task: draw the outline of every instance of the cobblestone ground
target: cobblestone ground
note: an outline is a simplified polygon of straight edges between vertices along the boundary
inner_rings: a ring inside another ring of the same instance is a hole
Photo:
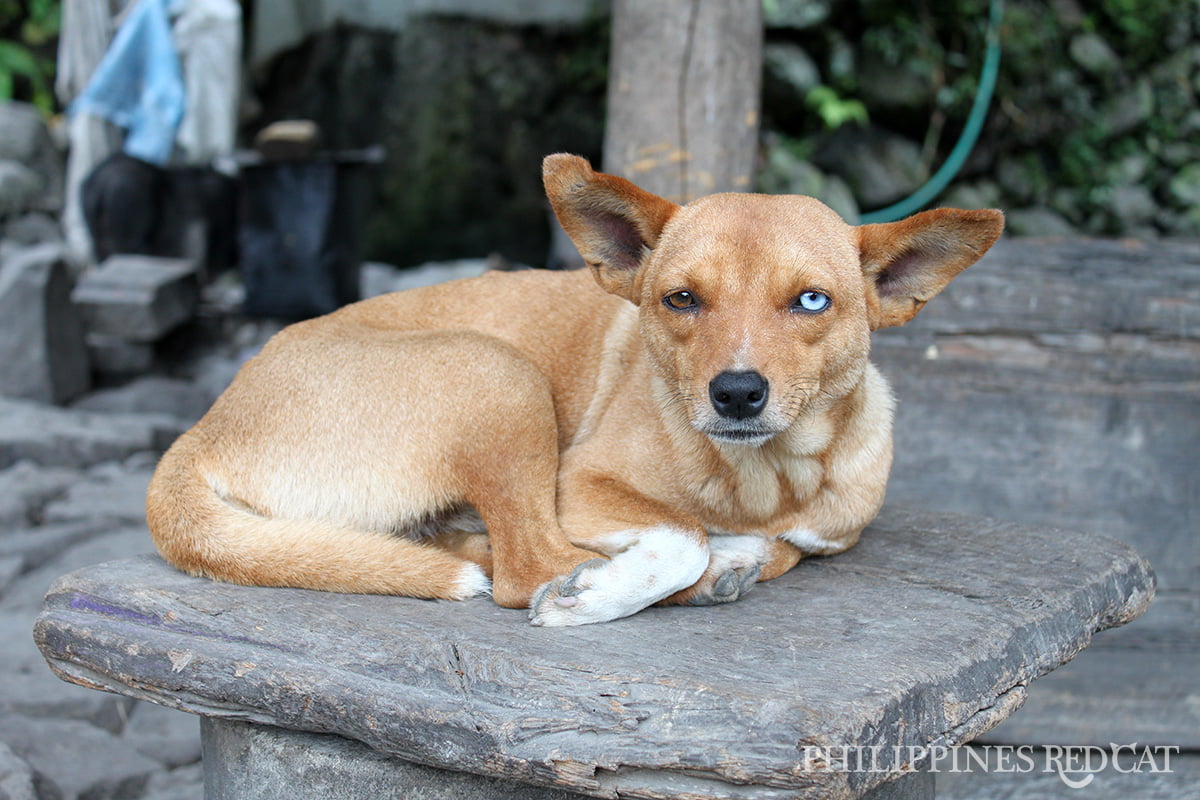
[[[51,673],[31,639],[32,624],[47,586],[59,575],[85,565],[152,551],[144,518],[144,494],[161,446],[188,425],[193,414],[188,404],[205,404],[203,391],[192,383],[154,379],[125,390],[121,399],[143,407],[161,405],[171,394],[180,404],[174,413],[161,408],[138,412],[111,412],[56,408],[0,399],[0,642],[0,800],[140,798],[155,800],[197,800],[202,796],[199,726],[191,715],[62,682]]]

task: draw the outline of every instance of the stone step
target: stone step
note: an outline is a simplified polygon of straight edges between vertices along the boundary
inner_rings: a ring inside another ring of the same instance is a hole
[[[71,280],[61,245],[47,244],[18,250],[0,265],[0,317],[5,328],[0,340],[0,395],[54,404],[66,402],[89,388],[91,381],[82,323],[78,309],[71,302]]]
[[[189,260],[125,254],[109,256],[99,267],[84,274],[71,296],[82,312],[88,333],[143,343],[155,341],[193,316],[199,301],[198,265]]]

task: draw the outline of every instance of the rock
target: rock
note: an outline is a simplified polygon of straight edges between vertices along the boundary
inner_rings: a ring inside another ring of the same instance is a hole
[[[112,523],[142,523],[145,518],[145,500],[147,488],[155,466],[156,458],[140,458],[130,465],[110,463],[99,465],[71,485],[64,496],[47,504],[43,513],[48,523],[60,523],[81,520],[107,520]]]
[[[901,199],[920,187],[928,177],[928,171],[922,164],[920,149],[916,143],[881,129],[846,126],[824,139],[814,155],[813,162],[824,171],[840,176],[847,181],[861,207],[869,209],[878,208]]]
[[[49,212],[57,212],[62,206],[63,181],[65,170],[65,159],[56,144],[40,112],[31,104],[16,102],[0,102],[0,161],[17,161],[38,175],[40,190],[30,207]]]
[[[97,268],[84,274],[71,296],[83,313],[86,328],[89,334],[101,334],[139,343],[153,342],[190,318],[196,310],[199,294],[197,265],[193,261],[138,255],[121,254],[112,256]]]
[[[121,387],[101,390],[84,395],[72,403],[70,407],[86,411],[113,413],[145,413],[175,417],[190,423],[196,421],[208,410],[212,400],[204,390],[191,381],[159,376],[144,376]]]
[[[27,460],[0,471],[0,548],[10,531],[28,524],[39,524],[42,519],[42,509],[49,500],[66,492],[67,488],[78,478],[78,473],[72,470],[57,468],[42,468]]]
[[[11,242],[26,246],[40,244],[46,242],[62,242],[64,237],[62,230],[56,218],[44,212],[29,212],[31,213],[13,217],[5,221],[3,228],[3,238]]]
[[[932,69],[927,62],[908,53],[899,63],[892,63],[877,52],[867,49],[860,61],[858,76],[859,95],[868,108],[890,111],[925,112],[933,104],[934,96]]]
[[[203,770],[200,765],[191,765],[165,772],[159,772],[152,776],[146,787],[142,800],[200,800],[204,795],[204,781]]]
[[[35,607],[0,611],[0,632],[3,636],[4,647],[0,649],[0,680],[5,690],[0,696],[0,742],[16,743],[5,735],[3,728],[5,720],[17,716],[77,720],[113,733],[120,731],[132,702],[127,698],[108,696],[80,687],[78,691],[67,691],[49,670],[33,642],[31,633]],[[6,600],[5,607],[11,607],[12,603]]]
[[[1127,155],[1117,161],[1108,172],[1111,180],[1118,185],[1134,185],[1144,182],[1154,166],[1153,159],[1148,153],[1139,151]]]
[[[228,387],[242,366],[248,358],[244,359],[213,354],[200,359],[189,368],[190,378],[209,400],[211,404]]]
[[[131,750],[121,739],[86,723],[72,720],[53,720],[10,717],[0,720],[0,739],[30,764],[39,778],[55,791],[61,800],[123,800],[140,796],[152,774],[162,767],[159,763]]]
[[[400,269],[392,265],[375,262],[364,262],[360,269],[360,296],[365,299],[378,296],[392,291],[392,285],[399,275]]]
[[[1119,137],[1131,132],[1151,119],[1155,112],[1155,96],[1153,84],[1147,79],[1139,79],[1128,89],[1116,94],[1100,108],[1097,122],[1109,137]]]
[[[1069,46],[1069,52],[1073,61],[1089,73],[1100,76],[1110,75],[1118,71],[1121,66],[1121,59],[1103,37],[1093,32],[1082,32],[1073,37]]]
[[[104,461],[124,459],[132,454],[144,451],[162,452],[187,426],[175,418],[157,415],[125,414],[106,414],[65,410],[22,401],[0,399],[0,469],[4,469],[23,459],[29,459],[46,466],[86,467]]]
[[[0,554],[0,597],[2,597],[9,586],[21,573],[24,567],[24,560],[21,556],[11,555],[5,556]]]
[[[939,206],[967,209],[997,208],[1003,205],[1001,188],[992,181],[982,180],[971,183],[955,184],[935,202]]]
[[[111,527],[103,520],[83,520],[68,523],[8,528],[0,538],[0,558],[19,560],[21,564],[20,574],[36,569],[68,549],[98,535],[110,533]],[[0,598],[7,592],[6,588],[0,590]]]
[[[1183,212],[1179,212],[1168,209],[1160,209],[1156,217],[1156,225],[1171,235],[1192,238],[1200,238],[1200,205]]]
[[[95,373],[114,378],[123,378],[147,372],[155,366],[156,352],[152,343],[129,341],[120,337],[97,333],[89,333],[84,337],[89,360]]]
[[[996,180],[1007,195],[1022,204],[1033,204],[1041,201],[1042,196],[1047,188],[1044,168],[1030,160],[1009,158],[1001,161],[996,168]]]
[[[1171,198],[1182,206],[1200,206],[1200,160],[1189,164],[1181,168],[1168,183],[1168,191]]]
[[[769,28],[809,29],[821,24],[830,16],[831,4],[828,0],[766,0],[763,4],[764,23]]]
[[[442,262],[431,262],[413,268],[400,271],[391,285],[390,291],[400,291],[432,285],[452,280],[480,276],[489,269],[489,261],[485,259],[462,259],[462,260]]]
[[[764,45],[763,53],[765,76],[767,81],[787,87],[787,96],[801,105],[808,91],[821,83],[819,67],[809,54],[800,45],[790,42],[772,42]]]
[[[1107,205],[1118,231],[1129,231],[1140,226],[1146,226],[1152,223],[1157,213],[1158,205],[1151,191],[1145,185],[1122,185],[1114,188],[1111,193]]]
[[[1054,210],[1043,206],[1010,210],[1006,214],[1006,231],[1016,236],[1051,237],[1065,237],[1076,235],[1075,229],[1064,217]]]
[[[794,42],[766,42],[763,47],[763,68],[762,85],[763,107],[769,114],[771,124],[783,130],[805,130],[806,123],[811,124],[812,115],[807,102],[809,92],[822,83],[818,65],[802,46]]]
[[[759,190],[771,194],[796,194],[814,197],[829,206],[851,224],[858,224],[859,211],[853,195],[845,181],[835,176],[828,176],[811,163],[801,160],[785,147],[776,146],[768,148],[766,165],[761,169],[758,176]]]
[[[39,800],[34,785],[34,774],[31,766],[17,755],[6,745],[0,742],[0,797],[4,800]]]
[[[129,721],[122,732],[122,738],[138,752],[171,768],[198,763],[201,758],[200,725],[199,718],[194,715],[149,702],[140,702],[134,707]]]
[[[121,527],[108,526],[101,532],[68,549],[58,553],[35,569],[24,574],[13,583],[4,598],[5,607],[14,611],[37,609],[45,593],[58,577],[72,570],[86,566],[153,552],[154,548],[147,529],[143,523]]]
[[[35,207],[37,199],[43,191],[43,182],[40,176],[30,168],[16,161],[0,161],[0,217],[15,214],[24,213]]]
[[[80,318],[70,299],[71,281],[61,245],[46,244],[21,250],[0,267],[0,318],[5,326],[4,336],[0,338],[0,394],[47,403],[62,403],[89,388],[91,379]]]

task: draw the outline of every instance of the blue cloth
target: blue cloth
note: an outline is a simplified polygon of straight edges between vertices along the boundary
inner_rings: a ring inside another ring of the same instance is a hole
[[[180,60],[173,40],[168,11],[169,0],[140,0],[124,21],[84,91],[70,107],[71,113],[85,111],[107,119],[127,131],[123,150],[129,155],[154,164],[164,165],[170,159],[176,135],[186,104],[186,93]]]

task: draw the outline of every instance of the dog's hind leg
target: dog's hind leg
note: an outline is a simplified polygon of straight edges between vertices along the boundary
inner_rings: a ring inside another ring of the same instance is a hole
[[[487,424],[487,432],[460,443],[454,469],[464,488],[465,499],[478,511],[487,527],[487,550],[475,536],[453,536],[447,543],[451,552],[478,564],[493,577],[493,599],[500,605],[514,608],[527,607],[535,591],[547,582],[597,557],[597,553],[571,544],[560,526],[556,510],[558,455],[554,410],[548,387],[541,391],[528,385],[516,398],[511,392],[491,397],[492,410],[502,412]],[[509,402],[519,402],[520,408],[496,409]]]

